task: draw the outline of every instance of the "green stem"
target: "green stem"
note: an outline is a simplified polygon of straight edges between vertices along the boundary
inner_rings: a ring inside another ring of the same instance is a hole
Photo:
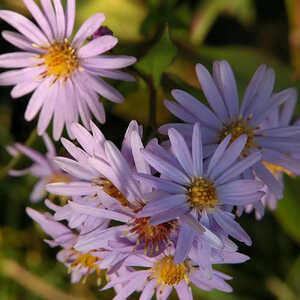
[[[13,157],[10,161],[0,172],[0,180],[4,179],[7,175],[8,172],[16,166],[23,156],[22,152],[15,157]],[[26,139],[25,145],[29,147],[33,144],[37,137],[37,131],[35,128],[31,133],[27,140]]]

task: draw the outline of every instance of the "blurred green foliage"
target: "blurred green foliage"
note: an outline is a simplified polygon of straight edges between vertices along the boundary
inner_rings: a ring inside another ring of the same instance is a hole
[[[300,88],[297,76],[300,72],[298,39],[295,34],[300,26],[295,20],[300,19],[300,12],[297,5],[297,0],[276,0],[272,1],[236,0],[231,1],[215,0],[143,0],[77,0],[77,28],[88,17],[96,12],[104,12],[106,16],[105,25],[109,26],[121,42],[114,53],[124,53],[138,57],[139,61],[131,71],[138,78],[136,83],[114,83],[127,98],[124,104],[115,106],[105,103],[109,112],[107,124],[101,127],[109,138],[119,143],[129,121],[135,119],[147,126],[151,126],[151,113],[156,115],[157,125],[172,120],[171,116],[163,106],[163,99],[171,97],[169,92],[173,88],[183,88],[204,101],[195,75],[194,68],[195,63],[200,62],[211,68],[212,61],[218,59],[227,59],[235,71],[241,95],[259,64],[266,63],[276,70],[276,91],[293,85]],[[99,292],[95,279],[92,275],[86,283],[70,284],[66,268],[55,260],[57,249],[51,249],[41,241],[45,237],[42,232],[25,214],[25,207],[29,205],[35,209],[45,210],[43,203],[31,204],[28,199],[35,180],[31,177],[15,178],[5,177],[10,158],[4,147],[14,141],[25,142],[36,123],[25,123],[23,116],[28,99],[11,100],[9,96],[9,88],[1,88],[0,107],[0,198],[2,202],[0,226],[0,300],[26,300],[45,299],[41,290],[49,288],[52,293],[58,292],[63,299],[73,295],[75,299],[112,299],[113,291]],[[300,298],[300,255],[299,251],[300,235],[300,223],[299,180],[286,178],[286,193],[274,214],[268,212],[262,221],[255,221],[253,215],[246,215],[241,218],[242,225],[251,235],[254,244],[250,249],[241,245],[241,251],[251,257],[251,261],[235,266],[220,266],[220,269],[232,275],[233,294],[214,292],[209,293],[194,289],[195,299],[222,300],[238,300],[271,299],[294,300]],[[0,7],[17,10],[22,13],[27,13],[20,0],[0,0]],[[28,271],[41,280],[46,286],[30,285],[19,278]],[[18,167],[29,165],[29,161],[22,157],[13,162]],[[1,39],[1,53],[15,50]],[[36,139],[33,146],[42,151],[40,139]],[[156,107],[151,106],[151,95],[155,99]],[[9,28],[6,24],[0,23],[1,30]],[[300,114],[300,106],[298,102],[297,113]],[[63,151],[58,143],[58,152]],[[129,299],[138,299],[136,294]],[[19,265],[10,264],[11,260]]]

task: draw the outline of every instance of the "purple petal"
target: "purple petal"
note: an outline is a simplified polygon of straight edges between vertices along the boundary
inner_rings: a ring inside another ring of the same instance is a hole
[[[221,173],[230,167],[240,156],[240,155],[246,144],[248,137],[245,133],[239,137],[233,141],[233,142],[224,153],[221,158],[219,162],[212,171],[210,176],[214,179],[214,178],[218,177]]]
[[[133,176],[141,182],[151,186],[162,191],[163,191],[174,194],[183,193],[187,192],[186,191],[186,189],[181,185],[174,183],[169,180],[161,178],[146,174],[138,174]]]
[[[25,112],[25,118],[27,121],[31,121],[37,114],[46,100],[50,91],[50,90],[55,87],[50,87],[50,79],[48,78],[43,81],[35,91],[30,99]]]
[[[259,85],[260,83],[263,79],[265,75],[266,69],[267,71],[266,65],[261,65],[256,71],[251,80],[247,88],[242,101],[242,105],[240,110],[240,114],[243,115],[246,109],[251,103],[254,97],[257,93],[259,89]]]
[[[166,100],[164,100],[164,104],[169,111],[174,115],[185,122],[190,123],[195,123],[198,121],[199,121],[195,116],[180,105],[172,101]]]
[[[176,100],[188,111],[199,119],[203,125],[209,127],[219,129],[222,125],[222,124],[218,118],[217,118],[213,112],[198,100],[188,93],[184,91],[175,89],[171,91],[171,93]]]
[[[53,115],[55,106],[57,102],[57,85],[54,85],[50,90],[48,95],[44,102],[39,118],[37,127],[38,135],[42,135],[45,131],[48,126]]]
[[[248,235],[237,222],[233,219],[232,215],[225,212],[221,213],[216,212],[216,213],[212,214],[215,220],[222,229],[227,233],[238,240],[245,243],[246,245],[251,246],[252,242],[250,237]]]
[[[101,59],[101,57],[89,58],[98,55],[110,50],[118,43],[118,39],[114,36],[106,35],[107,36],[102,36],[95,39],[91,41],[82,47],[78,50],[78,57],[83,58],[85,58],[83,62],[83,68],[85,65],[90,66],[94,66],[98,67],[98,66],[105,69],[105,58]]]
[[[236,177],[237,177],[246,170],[257,162],[261,160],[261,153],[259,152],[255,152],[238,162],[228,169],[220,176],[216,179],[216,183],[218,184],[222,184],[227,182]]]
[[[137,216],[140,218],[140,217],[144,217],[153,216],[154,214],[158,214],[164,211],[169,210],[173,208],[183,204],[186,203],[186,196],[182,194],[178,194],[180,195],[170,195],[148,202],[144,208],[139,212]]]
[[[14,12],[5,10],[1,10],[0,13],[0,18],[1,18],[9,24],[14,27],[21,33],[34,43],[38,45],[47,45],[48,41],[48,40],[44,34],[38,29],[39,28],[26,18],[19,14]]]
[[[28,67],[36,64],[35,58],[36,54],[37,53],[23,52],[14,52],[16,53],[12,53],[0,55],[0,67],[3,68],[17,68]]]
[[[203,157],[202,142],[202,138],[201,133],[200,126],[197,122],[194,126],[193,130],[192,145],[193,167],[193,174],[195,177],[200,176],[202,176],[203,172]]]
[[[66,12],[66,17],[65,15],[66,21],[66,37],[68,40],[72,34],[74,26],[75,21],[76,9],[76,1],[74,0],[69,0],[67,1]]]
[[[196,73],[199,81],[201,85],[203,91],[211,107],[215,112],[220,119],[224,122],[228,121],[228,116],[226,108],[223,100],[211,76],[207,70],[203,65],[197,63],[196,68]]]
[[[194,300],[191,288],[184,280],[181,280],[175,287],[177,294],[179,298],[179,300]]]
[[[64,10],[62,5],[61,0],[53,0],[53,2],[56,14],[57,26],[56,39],[59,40],[63,40],[65,37],[66,26]]]
[[[230,134],[226,136],[218,146],[217,148],[213,154],[212,158],[210,160],[207,170],[207,175],[211,176],[210,175],[219,162],[223,155],[231,139],[231,134]]]
[[[38,54],[43,52],[43,50],[37,48],[33,46],[32,47],[32,42],[30,41],[22,35],[16,32],[8,31],[4,30],[6,31],[2,31],[2,34],[3,38],[13,45],[20,49]]]
[[[24,3],[32,15],[39,26],[43,31],[47,37],[50,42],[54,39],[54,36],[50,25],[48,21],[37,5],[33,0],[23,0]]]
[[[191,209],[185,204],[183,204],[172,208],[168,210],[166,210],[153,216],[152,217],[149,223],[151,226],[156,225],[167,222],[171,220],[175,219],[178,217],[180,217],[189,211]]]
[[[57,35],[57,31],[58,31],[57,27],[57,23],[56,16],[52,3],[52,1],[46,0],[40,0],[41,6],[42,4],[43,12],[49,23],[52,29],[55,38]]]
[[[180,226],[179,234],[177,240],[175,253],[174,260],[174,264],[177,264],[183,262],[188,255],[192,247],[193,241],[195,236],[195,232],[191,229],[192,228],[183,222]]]
[[[101,25],[105,19],[105,15],[102,13],[97,13],[92,16],[87,20],[85,22],[80,28],[76,34],[73,40],[72,44],[74,48],[76,48],[80,46],[86,39],[94,33],[96,32],[96,31]]]
[[[75,182],[67,183],[61,183],[63,182],[47,184],[46,189],[48,192],[56,195],[69,196],[78,196],[93,195],[97,193],[98,189],[99,188],[89,182],[85,182],[77,181],[79,182],[73,181]]]
[[[40,81],[36,81],[32,80],[33,81],[26,81],[18,84],[12,89],[11,93],[11,97],[14,98],[18,98],[28,94],[35,90],[41,83]]]
[[[171,128],[168,133],[171,144],[171,147],[172,151],[177,159],[178,160],[185,171],[189,176],[193,176],[193,163],[190,151],[186,143],[186,142],[180,133],[176,130]]]
[[[124,97],[120,94],[118,90],[111,86],[103,80],[92,75],[86,74],[85,73],[86,79],[86,83],[84,84],[88,84],[88,86],[101,95],[106,98],[113,102],[117,103],[121,103],[124,101]]]
[[[229,116],[233,118],[237,118],[239,114],[239,100],[236,82],[233,72],[228,62],[223,60],[224,61],[216,61],[213,66],[214,78],[225,101],[228,110]]]
[[[116,69],[128,67],[136,62],[136,58],[131,56],[123,56],[119,55],[119,56],[114,55],[116,56],[100,55],[102,56],[88,58],[84,60],[83,65],[83,67],[87,66],[93,68],[105,69]],[[113,44],[112,40],[108,45],[107,43],[107,49],[102,46],[102,48],[98,51],[102,51],[98,53],[97,54],[98,50],[96,49],[89,54],[87,53],[88,49],[84,52],[84,56],[82,57],[88,57],[102,53],[109,50],[111,48],[118,42],[116,40]],[[109,37],[113,38],[110,36],[104,36],[98,38],[90,43],[94,42],[100,39],[104,39],[105,37]],[[89,44],[85,46],[86,48]],[[97,46],[96,44],[95,47]]]
[[[97,208],[89,206],[79,204],[73,201],[69,201],[68,203],[73,209],[79,213],[80,213],[95,217],[110,219],[126,223],[130,222],[131,219],[132,218],[124,214],[108,210],[109,209],[104,209],[97,207]]]
[[[155,168],[158,171],[165,176],[166,176],[175,182],[181,184],[186,184],[190,183],[190,181],[189,177],[180,170],[172,165],[170,163],[159,157],[146,150],[143,151],[145,158],[151,166]]]

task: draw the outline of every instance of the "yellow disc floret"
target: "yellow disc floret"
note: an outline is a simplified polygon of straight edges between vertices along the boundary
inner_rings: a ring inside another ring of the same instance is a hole
[[[294,175],[293,173],[286,169],[278,165],[274,164],[271,163],[266,161],[262,161],[262,162],[267,169],[276,177],[278,177],[282,172],[288,175],[289,176],[293,177]]]
[[[44,63],[46,70],[43,76],[54,76],[56,80],[59,79],[66,79],[72,76],[75,70],[79,69],[79,61],[74,49],[66,38],[63,42],[50,45],[50,47],[45,49],[47,51],[46,54],[39,56],[44,59]]]
[[[188,273],[189,273],[191,268],[190,268],[186,262],[181,263],[177,264],[174,264],[174,257],[172,256],[166,256],[159,260],[158,260],[152,268],[153,273],[152,271],[151,277],[156,278],[158,284],[161,284],[162,286],[167,285],[172,286],[177,285],[180,281],[184,279],[188,282]]]
[[[209,212],[213,211],[215,207],[219,204],[219,202],[217,198],[216,190],[212,182],[202,177],[198,177],[198,178],[193,180],[192,184],[188,187],[187,195],[188,199],[188,202],[191,208],[196,209],[201,213],[204,209],[208,212]]]
[[[221,142],[227,135],[231,134],[231,139],[230,144],[231,144],[239,137],[244,134],[246,134],[248,138],[245,146],[242,152],[243,155],[246,155],[246,152],[251,148],[257,148],[257,145],[256,145],[254,140],[255,136],[254,130],[259,129],[257,128],[249,128],[247,120],[240,120],[238,121],[232,122],[228,125],[225,125],[221,131],[220,136],[219,142]]]

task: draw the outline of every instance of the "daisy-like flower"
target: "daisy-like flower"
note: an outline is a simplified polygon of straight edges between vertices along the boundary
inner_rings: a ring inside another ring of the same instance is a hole
[[[199,288],[209,291],[215,289],[231,293],[232,289],[225,281],[231,279],[231,277],[220,272],[214,270],[211,278],[205,278],[202,273],[192,260],[188,259],[178,264],[174,264],[174,257],[171,248],[168,254],[162,254],[153,258],[142,255],[138,253],[131,255],[125,260],[124,265],[131,268],[130,273],[114,277],[103,289],[107,289],[113,287],[117,284],[123,285],[119,290],[117,294],[113,299],[116,300],[127,299],[134,291],[143,291],[138,299],[151,299],[155,292],[157,300],[167,300],[174,287],[180,300],[194,300],[190,285],[192,283]]]
[[[48,192],[66,195],[91,197],[91,201],[70,201],[65,209],[58,208],[56,215],[66,216],[70,212],[76,223],[78,214],[89,215],[94,217],[110,219],[124,223],[107,231],[101,232],[91,232],[78,240],[75,248],[81,251],[90,251],[86,249],[95,249],[107,244],[107,240],[113,239],[117,234],[121,235],[126,231],[126,238],[131,241],[131,249],[144,249],[150,256],[161,252],[166,248],[177,231],[177,222],[173,221],[153,226],[149,225],[149,218],[136,218],[137,213],[145,206],[144,196],[153,191],[151,186],[139,182],[132,176],[137,172],[151,174],[150,168],[144,159],[140,151],[143,147],[141,139],[141,129],[134,120],[129,126],[123,142],[121,152],[111,141],[107,141],[97,127],[92,123],[92,134],[78,124],[73,124],[72,128],[74,135],[82,146],[83,150],[65,139],[61,139],[64,145],[74,159],[59,157],[54,160],[66,171],[76,176],[82,180],[68,183],[55,183],[47,185]]]
[[[34,202],[40,201],[45,197],[47,193],[45,188],[47,184],[51,183],[66,182],[70,182],[76,179],[75,177],[68,174],[63,171],[57,166],[53,160],[56,156],[56,152],[55,147],[48,135],[44,133],[43,137],[44,143],[47,149],[47,153],[44,155],[24,145],[17,143],[11,146],[6,147],[8,151],[11,155],[15,156],[22,153],[30,158],[34,163],[28,168],[21,170],[11,170],[7,173],[12,176],[22,176],[28,174],[30,174],[38,178],[38,180],[33,189],[30,196],[30,200]]]
[[[241,179],[240,175],[261,159],[261,154],[257,151],[243,159],[239,158],[247,142],[247,135],[241,135],[230,145],[231,134],[225,137],[211,157],[209,163],[203,161],[203,153],[200,127],[197,122],[193,127],[192,146],[192,152],[182,135],[175,129],[170,129],[169,134],[172,155],[161,155],[145,150],[143,151],[146,161],[161,174],[161,178],[141,173],[137,176],[142,182],[147,182],[156,189],[166,192],[166,196],[153,197],[137,216],[142,217],[151,217],[149,225],[156,225],[180,218],[180,227],[175,256],[175,263],[180,263],[186,258],[192,246],[195,235],[200,235],[218,248],[223,246],[220,237],[210,230],[214,226],[242,242],[251,245],[251,239],[235,220],[229,209],[231,205],[243,205],[255,202],[261,198],[263,193],[258,191],[264,186],[257,180]]]
[[[75,283],[81,280],[85,281],[88,275],[96,272],[98,277],[97,282],[101,283],[101,270],[107,269],[111,263],[112,265],[121,259],[118,253],[109,251],[102,249],[93,250],[88,252],[81,252],[73,248],[81,234],[84,234],[95,227],[88,222],[86,222],[81,226],[82,232],[75,232],[69,228],[55,220],[51,214],[47,213],[43,214],[31,208],[26,208],[27,214],[41,226],[45,233],[52,237],[52,240],[45,240],[51,247],[55,247],[59,246],[64,248],[57,253],[57,260],[65,264],[71,274],[71,282]],[[98,226],[98,229],[102,229],[106,227],[106,223]]]
[[[85,44],[86,40],[98,30],[105,19],[104,14],[98,13],[89,18],[80,28],[73,38],[71,38],[75,20],[76,0],[68,0],[65,12],[60,0],[41,0],[41,10],[33,0],[22,0],[35,20],[37,25],[21,15],[12,11],[0,10],[0,18],[16,28],[20,33],[8,31],[2,32],[3,37],[12,44],[23,51],[0,55],[0,68],[17,68],[17,70],[5,72],[0,75],[0,85],[15,85],[11,93],[13,98],[17,98],[27,94],[33,92],[25,113],[25,120],[30,121],[40,112],[38,124],[38,134],[43,134],[53,116],[53,136],[55,140],[59,140],[65,124],[69,135],[73,139],[70,129],[72,122],[77,122],[79,115],[86,128],[88,128],[92,113],[100,123],[105,123],[105,115],[103,105],[99,100],[99,95],[118,104],[124,100],[121,94],[114,88],[105,82],[101,77],[130,81],[135,80],[132,76],[116,69],[124,68],[136,62],[136,58],[128,56],[103,55],[117,44],[118,39],[110,34],[100,36]]]
[[[203,129],[203,137],[204,143],[210,151],[226,137],[231,134],[231,144],[244,133],[248,138],[241,155],[246,156],[259,149],[262,153],[262,160],[251,167],[251,171],[245,173],[246,178],[253,178],[254,175],[267,185],[268,189],[278,198],[282,197],[283,186],[271,173],[266,166],[269,162],[294,174],[300,174],[300,160],[292,158],[294,152],[298,151],[300,144],[299,134],[300,126],[291,126],[287,123],[277,124],[273,127],[264,128],[263,123],[274,110],[287,101],[295,101],[297,94],[295,89],[290,88],[277,93],[273,93],[275,77],[273,69],[269,69],[264,65],[259,67],[248,86],[240,105],[235,79],[231,68],[226,61],[216,61],[213,65],[213,77],[205,67],[199,64],[196,65],[196,72],[204,94],[210,106],[210,109],[189,94],[181,90],[173,90],[172,94],[178,103],[166,100],[164,105],[176,116],[188,124],[169,124],[161,127],[160,132],[166,134],[169,128],[175,128],[182,132],[187,138],[191,138],[192,127],[195,122],[199,122]],[[290,153],[289,158],[284,153]]]
[[[296,148],[279,155],[271,150],[267,150],[271,154],[269,161],[262,161],[263,165],[267,168],[278,181],[283,185],[283,174],[293,177],[300,174],[298,172],[293,174],[287,166],[290,165],[290,166],[299,164],[300,158],[300,148]],[[272,111],[268,116],[261,126],[265,130],[281,127],[288,127],[299,126],[299,121],[295,122],[292,122],[293,113],[296,103],[296,98],[292,98],[283,104]],[[255,215],[257,219],[261,219],[264,214],[264,209],[266,205],[270,210],[274,210],[277,207],[278,197],[265,185],[263,189],[265,193],[261,200],[256,203],[247,205],[244,207],[238,207],[238,214],[241,214],[245,209],[245,212],[249,213],[255,209]],[[285,167],[278,165],[277,163],[279,159],[285,163]],[[296,138],[300,138],[299,133]]]

